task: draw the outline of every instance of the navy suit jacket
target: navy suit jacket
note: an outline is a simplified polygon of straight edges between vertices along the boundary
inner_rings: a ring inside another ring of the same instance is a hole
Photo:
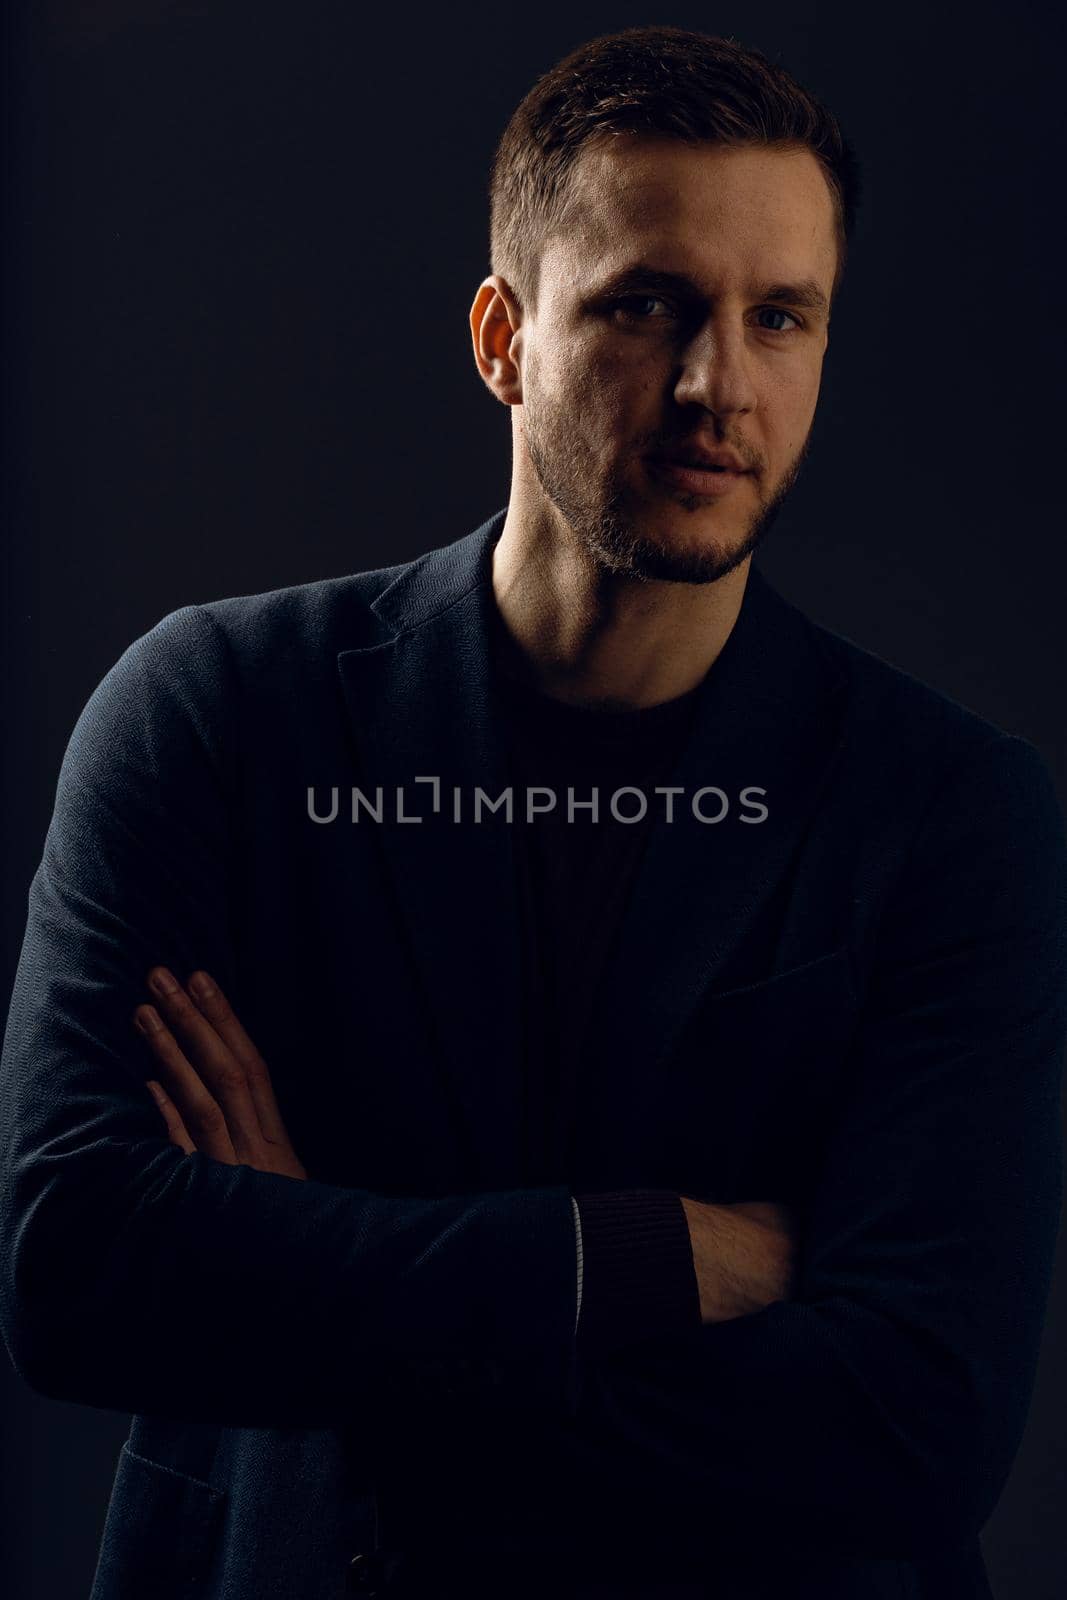
[[[131,645],[88,700],[66,750],[12,998],[1,1073],[0,1314],[14,1366],[42,1394],[133,1414],[104,1532],[92,1600],[333,1600],[383,1510],[390,1539],[433,1549],[460,1586],[480,1550],[557,1546],[600,1563],[706,1575],[716,1594],[948,1600],[988,1595],[977,1539],[1007,1477],[1028,1414],[1063,1186],[1058,1111],[1067,1007],[1067,852],[1050,774],[1036,749],[805,617],[752,570],[737,625],[701,687],[671,824],[658,810],[612,959],[594,1004],[567,1182],[544,1182],[522,1166],[521,972],[511,828],[502,813],[469,820],[474,789],[496,798],[508,781],[488,633],[499,512],[466,538],[392,568],[180,608]],[[720,1201],[777,1199],[796,1208],[802,1237],[796,1292],[748,1317],[628,1339],[585,1353],[577,1341],[573,1193],[648,1188]],[[265,1056],[307,1183],[178,1151],[144,1087],[150,1063],[129,1022],[153,963],[212,972]],[[353,786],[373,802],[378,786],[421,823],[350,815]],[[700,820],[691,796],[714,785],[730,801],[721,823]],[[767,820],[745,824],[737,796],[760,787]]]

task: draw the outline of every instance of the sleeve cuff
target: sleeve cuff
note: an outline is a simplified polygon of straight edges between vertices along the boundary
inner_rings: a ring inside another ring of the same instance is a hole
[[[629,1190],[574,1197],[581,1241],[581,1300],[576,1335],[579,1352],[603,1354],[644,1339],[700,1325],[699,1293],[688,1225],[680,1195],[668,1190]]]
[[[576,1336],[581,1314],[583,1283],[583,1244],[580,1213],[576,1199],[572,1196],[571,1200],[575,1229],[577,1280],[576,1293],[576,1308],[575,1331]]]

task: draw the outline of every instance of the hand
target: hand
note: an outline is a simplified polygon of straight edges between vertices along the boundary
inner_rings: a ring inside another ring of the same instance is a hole
[[[712,1204],[681,1197],[688,1224],[699,1290],[701,1321],[707,1323],[724,1321],[756,1312],[777,1301],[788,1299],[796,1274],[797,1230],[794,1216],[787,1207],[771,1202],[745,1202],[730,1204]]]
[[[770,1231],[769,1250],[766,1258],[771,1272],[765,1282],[766,1290],[772,1293],[774,1299],[787,1299],[795,1286],[799,1243],[799,1224],[797,1214],[794,1209],[780,1203],[764,1202],[735,1202],[725,1208],[761,1224]]]
[[[752,1218],[782,1232],[793,1232],[796,1226],[795,1217],[789,1208],[778,1203],[766,1202],[733,1202],[724,1208]]]
[[[188,1153],[198,1152],[228,1164],[241,1164],[303,1180],[308,1177],[292,1146],[279,1111],[266,1065],[220,990],[205,971],[193,972],[183,989],[166,967],[152,967],[147,978],[156,1003],[138,1006],[132,1019],[154,1054],[162,1082],[149,1079],[148,1086],[160,1109],[172,1142]]]

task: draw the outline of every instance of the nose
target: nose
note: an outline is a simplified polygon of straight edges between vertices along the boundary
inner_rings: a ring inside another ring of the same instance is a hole
[[[709,322],[686,346],[682,367],[675,384],[674,397],[678,404],[698,404],[718,417],[746,413],[755,409],[757,397],[749,370],[744,329],[739,327],[712,326]]]

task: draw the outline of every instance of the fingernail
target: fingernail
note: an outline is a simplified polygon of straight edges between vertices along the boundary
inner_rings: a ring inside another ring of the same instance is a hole
[[[190,977],[188,981],[188,987],[195,998],[205,1000],[211,997],[216,991],[212,981],[206,973],[198,972]]]
[[[153,1081],[148,1081],[147,1086],[157,1104],[161,1104],[164,1098],[164,1094],[159,1084]]]
[[[178,986],[176,981],[166,968],[154,970],[150,982],[150,987],[156,992],[163,995],[168,995],[176,991]]]
[[[150,1033],[159,1029],[162,1024],[157,1014],[150,1006],[135,1015],[135,1025],[144,1033]]]

